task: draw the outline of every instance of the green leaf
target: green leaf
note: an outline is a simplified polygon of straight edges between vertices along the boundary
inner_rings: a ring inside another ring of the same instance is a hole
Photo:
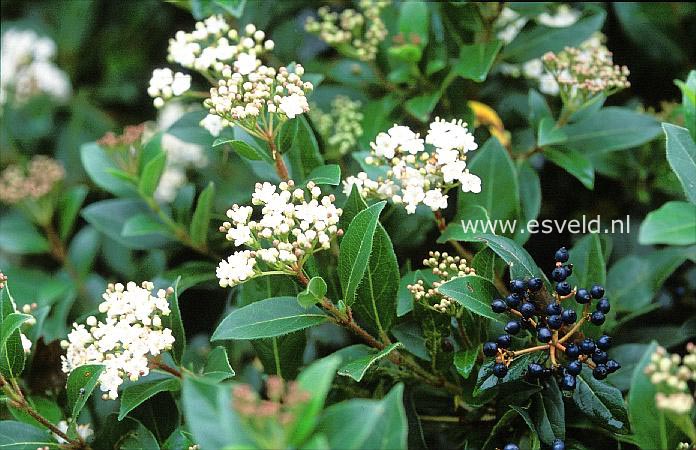
[[[235,376],[235,372],[230,365],[228,354],[226,348],[222,346],[217,346],[208,355],[204,368],[204,375],[208,378],[219,382]]]
[[[108,151],[97,144],[93,142],[81,145],[80,152],[82,164],[90,178],[96,185],[116,196],[121,197],[132,197],[137,196],[137,191],[135,183],[131,180],[127,180],[113,174],[120,170],[111,158]]]
[[[607,13],[601,11],[589,17],[584,18],[569,27],[561,28],[538,25],[531,29],[522,31],[511,43],[507,45],[502,55],[505,60],[514,63],[522,63],[540,57],[545,53],[550,51],[555,52],[562,50],[567,46],[576,46],[586,40],[595,32],[601,29]]]
[[[420,324],[413,322],[400,322],[391,329],[390,331],[397,340],[404,345],[404,348],[410,353],[417,357],[426,361],[431,361],[426,345],[426,341]]]
[[[94,390],[98,382],[99,377],[106,367],[102,365],[93,364],[80,366],[70,372],[66,385],[67,399],[68,399],[67,408],[70,413],[70,417],[77,420],[83,407]]]
[[[647,365],[651,362],[651,358],[658,345],[654,342],[648,347],[633,372],[631,383],[627,398],[630,420],[633,425],[633,434],[637,445],[641,448],[669,448],[665,431],[666,427],[664,414],[656,408],[655,401],[656,388],[651,382],[649,377],[644,372]]]
[[[468,205],[478,205],[485,209],[491,219],[508,219],[517,218],[520,206],[519,189],[516,170],[508,153],[495,137],[490,139],[476,152],[476,156],[469,165],[469,169],[483,180],[482,193],[458,193],[458,209],[462,209]]]
[[[606,282],[606,260],[599,235],[592,233],[585,236],[576,243],[570,251],[570,257],[569,261],[573,266],[572,275],[575,281],[574,285],[587,288],[596,283],[604,286]]]
[[[50,245],[47,239],[39,232],[35,226],[22,215],[18,213],[11,213],[0,217],[0,249],[12,254],[35,254],[48,253],[50,249]]]
[[[229,385],[213,383],[202,379],[186,376],[183,381],[182,396],[183,411],[187,426],[193,435],[194,441],[203,449],[244,448],[255,448],[251,440],[244,430],[241,420],[235,412],[232,406],[231,390]]]
[[[207,234],[210,221],[211,212],[213,207],[215,196],[215,186],[213,182],[210,182],[206,188],[201,193],[198,198],[190,227],[190,233],[193,244],[199,246],[204,246],[207,241]]]
[[[341,174],[340,165],[335,164],[326,165],[317,167],[310,172],[306,181],[308,182],[312,181],[316,184],[321,185],[331,185],[336,186],[340,184],[341,178]]]
[[[518,166],[518,178],[519,182],[522,217],[528,221],[534,220],[538,217],[541,207],[541,201],[542,195],[541,190],[541,186],[538,174],[527,161]]]
[[[407,112],[408,112],[422,122],[427,122],[429,119],[432,112],[441,98],[443,92],[441,89],[436,91],[413,97],[407,100],[404,105]]]
[[[626,108],[616,107],[606,107],[578,122],[565,126],[560,129],[568,137],[560,143],[565,147],[580,151],[585,154],[606,152],[626,149],[638,146],[652,140],[660,134],[660,124],[652,117]]]
[[[675,173],[681,184],[688,200],[692,203],[696,203],[696,145],[686,129],[667,123],[663,123],[662,125],[666,138],[666,149],[667,159],[672,169]]]
[[[413,35],[417,36],[418,40],[417,45],[423,48],[427,45],[429,34],[430,13],[429,6],[426,2],[408,1],[400,4],[399,12],[398,29],[399,33],[402,33],[404,39],[408,42],[413,42]]]
[[[256,339],[251,341],[252,345],[257,356],[263,365],[265,373],[278,375],[286,379],[294,379],[303,363],[303,357],[307,343],[307,337],[304,330],[300,330],[292,333],[265,339]]]
[[[154,215],[146,213],[141,213],[132,216],[126,221],[121,232],[122,237],[128,237],[143,236],[155,234],[159,234],[165,236],[170,236],[169,230]]]
[[[490,40],[492,41],[468,45],[463,45],[460,47],[459,58],[454,64],[452,70],[456,75],[479,82],[483,82],[486,78],[489,71],[498,53],[502,47],[502,42],[497,40]]]
[[[532,397],[531,416],[534,422],[536,430],[542,442],[547,445],[551,445],[556,438],[565,440],[565,407],[562,394],[555,380],[552,379],[546,386],[542,392],[537,393]]]
[[[18,327],[23,322],[16,312],[16,305],[9,291],[9,286],[5,286],[0,292],[0,336],[2,336],[2,342],[0,342],[0,373],[7,378],[14,378],[20,375],[24,368],[26,358]]]
[[[401,317],[413,310],[413,298],[411,293],[408,289],[408,285],[416,282],[421,279],[430,284],[433,282],[438,280],[438,277],[434,276],[431,269],[420,269],[422,270],[410,271],[401,278],[397,295],[397,316]]]
[[[289,438],[289,442],[295,446],[299,446],[303,442],[311,435],[317,424],[325,402],[326,397],[330,391],[332,383],[341,360],[336,354],[333,354],[315,361],[302,371],[296,380],[300,388],[312,394],[309,401],[297,407],[296,416],[300,418],[292,427],[292,429],[288,434]]]
[[[243,158],[254,161],[260,161],[262,160],[272,164],[273,160],[268,152],[244,141],[226,138],[218,138],[213,142],[213,147],[229,144],[236,153]]]
[[[0,421],[0,447],[4,450],[35,450],[38,448],[47,447],[50,449],[58,449],[62,447],[54,441],[51,435],[44,430],[28,424],[21,422],[6,420]]]
[[[588,189],[592,190],[594,187],[594,167],[590,159],[578,151],[570,149],[560,150],[553,148],[546,148],[543,152],[546,158],[576,178]]]
[[[291,176],[296,182],[300,183],[305,181],[310,173],[316,168],[325,165],[321,154],[317,140],[311,127],[303,115],[291,120],[297,122],[297,133],[289,151],[283,155],[287,159]]]
[[[459,208],[455,217],[442,232],[436,241],[439,243],[445,243],[449,241],[475,241],[477,236],[482,232],[489,231],[489,225],[493,225],[494,221],[491,221],[486,210],[483,206],[472,204],[467,204]]]
[[[455,353],[454,358],[454,365],[459,375],[465,379],[469,378],[470,375],[475,365],[479,352],[479,347],[477,346],[474,348],[472,348],[461,350]]]
[[[473,313],[500,323],[504,323],[505,319],[499,314],[494,313],[490,306],[491,301],[500,295],[491,281],[476,275],[468,275],[455,278],[440,285],[437,289],[441,294],[450,297],[458,303]]]
[[[308,307],[322,301],[327,292],[327,283],[320,277],[313,277],[309,282],[305,290],[297,295],[297,299],[300,305],[304,307]]]
[[[561,143],[566,141],[568,137],[563,129],[557,127],[556,123],[552,116],[551,116],[541,118],[541,119],[538,125],[537,140],[538,145],[543,147],[544,146]]]
[[[534,89],[530,89],[528,95],[528,99],[529,113],[528,120],[533,130],[539,130],[541,121],[546,118],[553,120],[553,116],[544,96]]]
[[[65,240],[71,232],[77,218],[80,209],[88,193],[88,188],[82,185],[78,185],[67,190],[62,196],[59,203],[60,216],[59,217],[59,235],[61,240]]]
[[[645,245],[657,244],[678,245],[690,245],[696,243],[696,204],[684,202],[672,201],[666,203],[658,209],[649,213],[641,225],[638,239],[640,244]]]
[[[356,292],[367,268],[374,241],[374,236],[380,214],[387,202],[382,201],[371,206],[357,214],[351,222],[341,242],[338,268],[346,304],[351,305],[355,302]]]
[[[500,448],[494,444],[498,439],[502,442],[508,441],[509,431],[512,422],[517,416],[521,417],[526,424],[530,432],[530,441],[529,445],[532,450],[540,450],[540,444],[539,439],[534,425],[530,416],[526,409],[514,405],[510,405],[510,409],[500,418],[491,431],[488,438],[484,444],[483,450],[496,450]],[[505,436],[505,438],[499,437],[497,436]]]
[[[687,78],[686,82],[679,80],[675,80],[675,84],[679,87],[682,92],[682,110],[684,115],[684,119],[686,127],[690,132],[692,140],[696,140],[696,70],[691,70]]]
[[[493,282],[496,274],[496,254],[490,248],[486,246],[477,253],[475,255],[470,265],[475,269],[475,274]]]
[[[146,197],[151,197],[156,190],[166,165],[167,155],[165,151],[161,151],[146,163],[141,173],[138,188],[139,192]]]
[[[287,152],[291,148],[294,141],[297,135],[298,131],[298,126],[299,120],[288,119],[281,127],[276,139],[277,147],[278,151],[282,154]]]
[[[168,299],[170,310],[170,314],[162,319],[166,326],[166,327],[172,330],[172,334],[175,340],[172,346],[171,353],[175,362],[181,364],[186,347],[186,335],[183,324],[179,303],[179,298],[180,294],[185,288],[181,286],[181,275],[176,280],[173,286],[174,291],[172,296]]]
[[[694,260],[696,259],[696,246],[685,248],[675,247],[655,251],[640,256],[636,255],[629,255],[616,262],[609,271],[607,277],[607,291],[612,301],[612,308],[618,311],[629,312],[639,310],[648,305],[659,289],[669,276],[688,258]]]
[[[484,242],[497,254],[506,262],[510,269],[510,274],[511,278],[526,278],[539,277],[546,281],[546,278],[542,271],[538,268],[535,262],[526,250],[510,239],[504,237],[491,234],[483,234],[479,239]]]
[[[0,314],[0,348],[4,354],[10,351],[14,351],[14,348],[10,348],[6,349],[5,345],[12,334],[19,330],[19,329],[23,323],[32,318],[32,316],[30,315],[19,313],[12,313],[5,316]]]
[[[147,377],[140,379],[143,380],[128,386],[123,390],[121,397],[120,406],[118,420],[123,420],[128,413],[153,396],[160,392],[175,391],[181,389],[181,383],[179,379],[175,377],[167,375],[156,379],[151,379],[154,377]]]
[[[403,384],[398,384],[381,400],[353,399],[336,404],[326,409],[318,426],[329,440],[330,448],[340,448],[346,450],[370,449],[395,450],[407,448],[407,419],[403,403]]]
[[[213,334],[212,341],[234,339],[241,340],[266,338],[284,335],[292,332],[302,330],[326,322],[329,318],[317,307],[304,308],[299,305],[295,297],[275,297],[256,302],[236,310],[231,313],[222,321]]]
[[[404,346],[398,342],[390,345],[379,351],[371,351],[371,354],[351,361],[341,367],[338,371],[339,375],[349,376],[356,381],[360,382],[370,367],[380,360],[389,355],[393,350]]]
[[[576,377],[577,385],[573,395],[573,399],[578,408],[586,414],[591,419],[599,425],[609,429],[615,432],[624,433],[628,432],[628,417],[621,392],[616,388],[594,378],[590,369],[584,366],[582,372]]]

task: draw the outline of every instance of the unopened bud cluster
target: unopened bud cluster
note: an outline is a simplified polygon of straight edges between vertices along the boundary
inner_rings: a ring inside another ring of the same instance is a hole
[[[324,112],[314,105],[312,105],[310,115],[319,133],[323,138],[327,148],[326,154],[337,157],[346,154],[356,147],[358,138],[364,133],[361,124],[364,116],[360,109],[362,105],[360,101],[354,101],[344,95],[338,95],[331,103],[331,108],[329,112]]]
[[[68,351],[62,358],[62,370],[66,373],[71,373],[77,367],[88,364],[102,364],[105,368],[98,379],[104,399],[117,399],[118,389],[125,378],[135,381],[149,374],[149,358],[171,349],[174,342],[172,331],[163,325],[163,317],[169,316],[170,309],[167,297],[174,292],[171,288],[158,290],[153,296],[154,285],[150,282],[144,282],[139,286],[131,281],[125,286],[119,283],[108,285],[106,292],[102,295],[103,301],[98,308],[100,313],[105,315],[104,321],[100,321],[94,316],[89,316],[86,320],[86,324],[73,324],[73,329],[68,335],[68,339],[60,344]]]
[[[168,60],[173,63],[177,63],[186,68],[202,72],[212,71],[214,75],[221,73],[226,66],[233,66],[236,71],[242,74],[249,74],[262,63],[257,58],[274,48],[274,41],[265,39],[266,35],[264,31],[258,29],[252,24],[248,24],[242,33],[230,27],[221,15],[216,15],[196,23],[194,31],[189,33],[178,31],[173,39],[169,39]]]
[[[251,206],[234,205],[226,212],[230,221],[223,223],[220,229],[236,247],[245,246],[251,249],[235,252],[225,260],[221,261],[217,269],[217,275],[221,287],[233,286],[265,273],[283,273],[294,274],[301,268],[305,260],[315,252],[329,248],[333,239],[343,232],[337,227],[342,210],[334,205],[335,199],[334,195],[322,196],[321,189],[310,181],[306,186],[308,193],[291,180],[275,186],[269,183],[257,183],[252,198],[252,204],[261,207],[261,219],[251,220],[253,210]]]
[[[350,193],[352,186],[356,186],[362,195],[392,200],[395,204],[404,204],[407,212],[413,214],[420,203],[435,211],[445,209],[448,204],[447,191],[459,185],[463,192],[481,193],[481,179],[468,171],[466,161],[467,153],[478,148],[473,136],[469,131],[466,123],[460,120],[446,121],[438,118],[431,123],[425,140],[406,126],[395,125],[386,132],[379,133],[371,146],[371,154],[364,160],[367,164],[384,167],[387,175],[372,181],[364,172],[347,178],[344,182],[344,192]],[[426,150],[425,144],[432,146],[432,150]]]
[[[449,297],[442,294],[438,291],[438,287],[451,279],[468,275],[475,275],[475,270],[467,265],[467,261],[457,256],[451,256],[447,252],[431,251],[428,258],[423,260],[423,265],[432,269],[432,274],[439,278],[428,287],[425,280],[419,280],[414,284],[406,286],[416,301],[420,301],[430,306],[435,310],[442,313],[456,313],[456,307],[457,303]]]
[[[100,138],[97,142],[100,146],[112,148],[125,146],[125,148],[138,143],[141,141],[145,128],[145,124],[140,124],[136,125],[129,125],[125,126],[122,135],[117,135],[111,131],[107,132],[104,136]]]
[[[583,43],[579,48],[567,47],[557,54],[550,52],[546,53],[542,58],[543,63],[546,68],[553,76],[566,97],[574,98],[578,97],[584,101],[598,94],[602,93],[610,95],[631,85],[628,79],[630,72],[627,66],[614,65],[612,53],[603,45],[601,37],[595,37]]]
[[[310,17],[306,20],[305,29],[309,32],[315,34],[321,39],[347,56],[354,57],[363,61],[370,61],[375,59],[380,43],[386,38],[388,31],[380,16],[381,10],[388,5],[389,1],[377,0],[360,0],[358,10],[346,9],[339,13],[330,11],[325,5],[317,10],[318,18]]]
[[[4,170],[0,176],[0,201],[9,204],[16,204],[28,199],[35,200],[43,197],[52,192],[55,188],[65,177],[65,170],[59,162],[49,157],[41,155],[36,155],[29,162],[25,168],[17,164],[11,165]]]
[[[222,78],[218,81],[218,85],[210,90],[210,98],[205,100],[204,105],[211,115],[217,115],[223,119],[223,126],[238,124],[253,134],[257,134],[257,119],[260,115],[264,118],[270,113],[271,117],[276,117],[281,121],[295,117],[309,111],[309,106],[305,94],[313,89],[311,82],[303,82],[300,77],[304,74],[304,69],[301,65],[297,64],[292,71],[284,66],[277,70],[263,65],[256,68],[245,76],[238,72],[233,72],[230,67],[223,69]]]
[[[153,103],[156,108],[160,108],[164,106],[165,102],[173,97],[180,96],[190,89],[191,85],[191,76],[180,72],[175,73],[169,68],[161,68],[153,70],[152,76],[149,82],[149,86],[147,91],[149,96],[153,98]]]
[[[655,385],[658,391],[655,397],[656,405],[658,409],[678,414],[689,414],[694,404],[694,395],[689,388],[689,383],[696,382],[696,347],[695,343],[689,343],[686,348],[687,352],[684,358],[677,354],[669,354],[665,348],[658,346],[644,372],[650,379],[651,383]]]

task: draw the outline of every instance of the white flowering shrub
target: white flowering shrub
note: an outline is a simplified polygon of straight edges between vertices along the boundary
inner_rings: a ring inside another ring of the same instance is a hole
[[[695,7],[688,3],[427,2],[414,0],[330,2],[209,0],[116,2],[60,2],[2,2],[0,82],[0,449],[440,449],[686,449],[695,448],[696,226],[696,72],[692,71]]]

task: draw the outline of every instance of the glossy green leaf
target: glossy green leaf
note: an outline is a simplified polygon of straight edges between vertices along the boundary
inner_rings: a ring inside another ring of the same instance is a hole
[[[475,365],[479,352],[479,345],[474,348],[466,349],[458,351],[454,356],[454,365],[459,375],[466,379],[469,377]]]
[[[696,70],[691,70],[685,82],[679,80],[675,80],[675,84],[679,87],[682,92],[682,107],[686,128],[689,130],[692,140],[696,141]],[[666,124],[663,124],[663,129]]]
[[[320,277],[313,277],[309,282],[305,290],[297,295],[297,300],[301,306],[306,307],[319,303],[323,299],[327,292],[327,283]]]
[[[210,182],[206,188],[202,191],[197,200],[190,227],[190,234],[194,245],[202,246],[206,244],[207,240],[207,234],[211,216],[211,212],[214,204],[215,196],[215,186],[213,182]]]
[[[14,378],[20,375],[24,368],[26,358],[18,327],[24,321],[21,315],[16,314],[16,305],[9,291],[9,286],[5,286],[0,292],[0,336],[2,336],[2,342],[0,342],[0,373],[6,378]]]
[[[319,148],[317,140],[311,127],[303,115],[291,120],[297,122],[297,133],[289,151],[283,155],[287,162],[291,177],[297,182],[302,182],[307,179],[310,173],[316,168],[325,164]]]
[[[10,348],[6,349],[5,347],[8,340],[20,328],[23,323],[32,318],[31,315],[19,313],[12,313],[8,315],[0,315],[0,347],[2,353],[6,354],[8,350],[13,351],[16,349]]]
[[[594,187],[594,167],[590,159],[578,151],[570,149],[561,150],[554,148],[546,148],[543,153],[546,158],[576,178],[588,189],[592,190]]]
[[[0,217],[0,249],[12,254],[33,254],[48,253],[50,249],[50,245],[46,237],[30,222],[22,215],[17,213],[11,213]]]
[[[170,233],[166,226],[157,219],[155,215],[144,213],[139,213],[131,217],[125,222],[121,233],[123,237],[128,237],[143,236],[155,234],[158,234],[169,237]]]
[[[656,210],[649,213],[641,224],[638,241],[643,245],[659,244],[674,245],[687,245],[696,244],[696,204],[685,202],[672,201],[666,203]]]
[[[141,404],[155,395],[161,392],[176,391],[181,388],[181,383],[179,379],[175,377],[166,375],[168,376],[151,376],[143,378],[137,382],[126,387],[121,394],[120,406],[118,419],[121,420],[131,411],[136,408]]]
[[[556,438],[565,440],[565,433],[566,429],[565,422],[565,407],[562,394],[555,380],[552,379],[546,386],[544,390],[536,394],[532,398],[532,403],[530,413],[535,425],[535,428],[542,442],[547,445],[551,445]]]
[[[268,153],[268,152],[244,141],[225,138],[217,138],[213,144],[213,147],[229,144],[236,153],[243,158],[254,161],[265,161],[269,163],[273,163],[273,159]]]
[[[82,205],[88,193],[88,188],[82,185],[78,185],[67,190],[62,196],[59,203],[60,216],[59,217],[59,225],[58,229],[60,238],[64,241],[72,231]]]
[[[479,239],[484,242],[497,254],[506,262],[510,269],[510,274],[512,278],[526,278],[539,277],[545,280],[546,278],[542,271],[538,267],[532,258],[526,250],[510,239],[504,237],[491,234],[483,234]]]
[[[400,4],[399,10],[398,31],[402,34],[404,39],[408,42],[413,42],[415,34],[419,46],[425,47],[428,41],[429,34],[430,14],[428,2],[407,1]]]
[[[448,241],[476,241],[476,237],[482,232],[487,232],[494,222],[490,220],[486,209],[482,206],[474,204],[467,204],[460,207],[457,212],[456,216],[441,233],[437,240],[438,243],[445,243]]]
[[[489,71],[498,53],[502,47],[502,42],[497,40],[490,40],[492,41],[468,45],[464,45],[460,46],[460,51],[458,60],[454,64],[452,70],[456,75],[479,82],[483,82],[486,78]]]
[[[304,330],[301,330],[287,334],[264,339],[256,339],[251,341],[252,345],[257,356],[263,365],[265,373],[278,375],[286,379],[290,379],[295,378],[300,368],[303,364],[303,357],[307,343],[307,337]]]
[[[317,167],[310,172],[307,178],[307,182],[311,181],[319,185],[331,185],[336,186],[340,184],[341,178],[341,173],[340,166],[336,164],[330,164]]]
[[[403,346],[402,344],[397,342],[389,345],[380,351],[375,351],[368,355],[351,361],[341,367],[338,371],[339,375],[349,376],[356,381],[360,382],[371,366],[387,356],[393,351]]]
[[[176,279],[176,280],[173,286],[174,292],[168,299],[170,310],[170,314],[162,319],[167,328],[172,329],[172,334],[175,340],[172,346],[171,353],[176,363],[181,364],[186,347],[186,335],[183,324],[179,303],[180,294],[186,288],[181,286],[181,276]]]
[[[226,348],[222,346],[218,346],[211,350],[207,358],[204,368],[204,373],[207,378],[217,381],[223,381],[236,375],[235,372],[230,365]]]
[[[299,305],[295,297],[275,297],[256,302],[236,310],[231,313],[222,321],[213,334],[212,341],[220,340],[235,339],[241,340],[267,338],[286,334],[324,323],[330,319],[317,307],[304,308]]]
[[[108,150],[93,142],[82,145],[80,150],[82,165],[92,181],[101,188],[119,197],[132,197],[137,196],[137,185],[132,181],[113,175],[119,169],[110,157]]]
[[[619,433],[626,433],[629,427],[628,416],[621,393],[618,389],[594,378],[590,369],[584,367],[580,375],[576,376],[576,388],[573,394],[573,400],[579,409],[583,412],[591,419],[599,425]]]
[[[430,118],[430,116],[440,99],[443,93],[441,89],[436,91],[424,94],[409,99],[404,103],[405,110],[422,122],[427,122]]]
[[[166,165],[167,156],[166,152],[162,151],[146,163],[140,176],[138,188],[140,193],[147,197],[151,197],[156,190]]]
[[[669,163],[680,182],[687,198],[692,203],[696,203],[696,145],[686,129],[667,123],[662,124],[666,139],[666,149],[667,159]]]
[[[530,89],[528,95],[528,100],[529,114],[528,119],[532,129],[537,130],[539,129],[540,123],[545,118],[553,120],[553,116],[544,96],[534,89]]]
[[[0,447],[4,450],[34,450],[45,447],[52,449],[57,449],[61,448],[51,435],[44,430],[35,426],[20,422],[8,420],[4,420],[0,422]]]
[[[281,154],[287,152],[291,148],[294,141],[297,135],[298,131],[298,126],[299,120],[288,119],[281,127],[276,139],[277,149]]]
[[[443,295],[450,297],[464,307],[475,314],[501,323],[505,323],[505,317],[492,311],[490,304],[493,299],[500,295],[491,281],[476,275],[466,275],[468,276],[458,277],[444,283],[438,287],[438,291]]]
[[[599,235],[594,233],[590,233],[578,241],[569,252],[570,256],[569,263],[573,264],[573,271],[572,275],[574,282],[573,284],[579,287],[589,288],[596,283],[604,286],[606,282],[606,260]]]
[[[105,369],[103,365],[93,364],[80,366],[70,372],[66,385],[68,404],[68,410],[70,413],[70,417],[77,419],[91,394],[94,390],[98,382],[99,377]]]

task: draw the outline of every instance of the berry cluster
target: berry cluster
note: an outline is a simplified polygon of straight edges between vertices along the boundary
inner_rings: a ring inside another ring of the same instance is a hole
[[[552,450],[565,450],[566,447],[564,442],[560,439],[555,439],[552,444],[551,447]],[[503,448],[503,450],[519,450],[519,446],[513,443],[507,443]]]
[[[547,293],[543,288],[543,282],[540,278],[522,279],[513,279],[510,283],[511,294],[504,299],[495,299],[490,306],[495,313],[510,313],[518,317],[506,323],[505,334],[500,335],[495,342],[486,342],[483,347],[483,352],[487,356],[496,358],[493,368],[493,374],[499,378],[506,377],[511,362],[522,355],[542,351],[549,351],[550,367],[546,367],[542,361],[528,364],[526,375],[529,380],[545,378],[555,374],[560,377],[560,387],[565,390],[574,390],[576,385],[576,376],[581,372],[583,363],[593,369],[593,376],[599,381],[620,368],[620,364],[608,356],[607,351],[611,345],[611,337],[604,335],[596,340],[587,338],[581,339],[576,335],[586,320],[597,326],[604,324],[606,314],[610,309],[610,303],[604,296],[604,288],[596,284],[590,289],[573,289],[566,280],[572,272],[572,264],[566,264],[569,258],[569,252],[563,247],[555,253],[556,266],[550,276],[556,282],[554,298],[546,302]],[[529,330],[540,344],[520,350],[510,350],[513,335],[517,335],[523,329]],[[582,317],[578,320],[574,305],[563,306],[563,302],[573,297],[583,308]],[[565,354],[566,364],[562,366],[559,360],[560,354]],[[593,300],[596,300],[595,311],[589,312]]]

